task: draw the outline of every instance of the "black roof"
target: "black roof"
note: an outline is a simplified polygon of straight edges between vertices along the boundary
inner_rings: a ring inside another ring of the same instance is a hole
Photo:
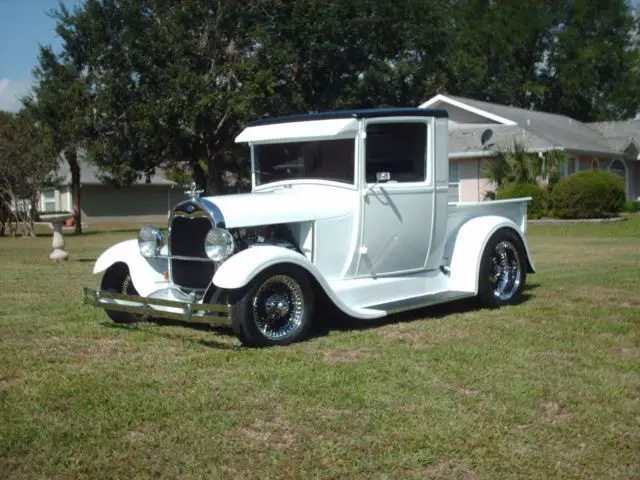
[[[411,107],[409,108],[381,108],[345,110],[300,114],[272,117],[268,117],[248,122],[247,126],[253,126],[293,122],[298,122],[314,120],[320,120],[350,118],[354,118],[358,119],[363,118],[396,117],[402,116],[407,117],[427,117],[448,118],[448,112],[443,109],[434,109]]]

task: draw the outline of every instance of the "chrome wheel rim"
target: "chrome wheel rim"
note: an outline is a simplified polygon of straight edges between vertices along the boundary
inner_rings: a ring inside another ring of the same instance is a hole
[[[490,258],[492,270],[490,278],[490,282],[493,294],[497,298],[504,301],[512,298],[517,291],[521,283],[522,273],[519,254],[516,248],[511,242],[505,241],[500,241],[494,248]]]
[[[279,340],[289,337],[299,329],[302,324],[304,309],[304,297],[302,289],[298,282],[286,275],[277,275],[267,279],[260,287],[254,296],[252,304],[254,319],[259,330],[268,340]]]

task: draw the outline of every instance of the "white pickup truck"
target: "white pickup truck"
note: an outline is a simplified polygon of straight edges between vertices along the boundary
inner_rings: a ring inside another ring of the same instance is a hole
[[[100,289],[84,289],[84,302],[103,308],[114,322],[132,322],[146,317],[163,318],[231,327],[241,342],[248,346],[284,345],[304,338],[313,320],[321,296],[350,317],[374,319],[398,312],[473,296],[486,306],[496,307],[515,302],[523,290],[527,274],[535,271],[527,243],[526,232],[528,198],[475,203],[448,203],[448,117],[446,111],[414,108],[395,108],[330,112],[264,119],[249,124],[235,140],[249,145],[251,153],[252,193],[202,197],[193,189],[190,199],[177,204],[170,213],[167,232],[152,226],[142,227],[137,238],[112,246],[97,259],[93,273],[103,273]]]

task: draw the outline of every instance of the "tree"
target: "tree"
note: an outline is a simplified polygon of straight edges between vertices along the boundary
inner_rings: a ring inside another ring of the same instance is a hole
[[[451,36],[448,44],[447,61],[444,65],[447,91],[458,95],[525,108],[530,108],[538,104],[545,91],[545,85],[540,82],[539,74],[553,38],[552,31],[558,19],[559,2],[534,0],[461,0],[453,2],[451,21]]]
[[[500,146],[495,150],[495,154],[484,167],[484,173],[487,179],[498,189],[517,184],[533,184],[551,190],[559,179],[562,166],[568,159],[566,152],[558,150],[552,150],[538,154],[538,153],[527,152],[525,144],[520,139],[515,139],[506,146]]]
[[[256,46],[252,57],[260,66],[261,77],[269,78],[272,88],[268,95],[256,96],[263,103],[258,110],[273,114],[314,111],[345,108],[416,105],[438,90],[444,82],[441,73],[449,36],[448,29],[449,2],[430,0],[343,0],[336,2],[317,0],[302,0],[294,2],[260,1],[252,3],[255,11],[251,13],[255,26],[252,33]]]
[[[39,64],[33,72],[37,82],[33,94],[22,100],[25,105],[51,133],[53,142],[57,151],[55,158],[61,153],[64,160],[68,162],[70,171],[73,200],[73,215],[76,233],[81,233],[81,207],[80,164],[78,160],[78,150],[88,149],[92,136],[92,105],[93,95],[88,86],[82,71],[65,53],[60,58],[48,47],[40,47]]]
[[[46,184],[53,181],[57,165],[56,151],[51,130],[39,120],[36,112],[27,108],[14,115],[0,112],[0,208],[2,212],[0,220],[0,235],[4,235],[6,224],[15,222],[13,233],[17,233],[18,225],[22,226],[23,235],[35,236],[33,225],[41,192]]]
[[[58,58],[42,54],[43,73],[51,98],[69,96],[71,109],[52,113],[63,119],[61,131],[74,133],[61,143],[85,146],[108,182],[124,187],[147,179],[156,169],[187,170],[208,193],[225,191],[225,174],[246,171],[246,157],[233,145],[233,139],[248,119],[262,116],[345,108],[416,105],[436,93],[445,92],[512,105],[571,114],[582,120],[607,117],[620,118],[637,110],[640,68],[633,31],[638,24],[622,0],[605,3],[580,0],[348,0],[250,1],[88,0],[70,11],[63,6],[54,14],[64,50]]]
[[[639,63],[638,34],[638,20],[629,3],[624,0],[614,0],[606,2],[596,2],[584,0],[559,1],[561,15],[553,31],[554,40],[549,47],[545,64],[541,70],[541,83],[545,86],[546,92],[541,103],[543,109],[567,115],[582,121],[618,120],[631,118],[638,112],[640,105],[640,73],[636,67]]]
[[[154,2],[139,0],[90,0],[72,11],[62,8],[56,14],[58,29],[65,42],[65,55],[87,74],[90,89],[96,95],[94,123],[97,137],[91,149],[94,158],[105,173],[105,179],[119,185],[125,186],[140,180],[160,167],[170,167],[187,162],[197,182],[209,192],[220,191],[222,175],[228,161],[227,152],[239,127],[239,123],[249,109],[247,92],[255,92],[249,65],[250,38],[247,34],[251,27],[243,13],[247,7],[243,2],[209,1],[175,2]],[[204,176],[208,171],[209,181]]]

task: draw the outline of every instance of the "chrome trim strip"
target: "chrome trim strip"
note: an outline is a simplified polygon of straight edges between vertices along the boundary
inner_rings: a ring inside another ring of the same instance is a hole
[[[199,262],[210,263],[215,263],[214,261],[208,258],[191,257],[178,255],[158,255],[152,258],[168,260],[179,260]]]
[[[196,200],[209,211],[213,217],[214,225],[219,228],[226,228],[225,220],[223,215],[220,209],[214,203],[210,201],[205,198],[201,198]]]
[[[175,216],[180,216],[194,218],[205,216],[209,218],[214,226],[220,228],[226,228],[225,221],[221,211],[214,203],[204,198],[197,198],[183,201],[174,207],[169,217],[169,226],[170,226]],[[181,210],[190,204],[196,206],[198,209],[191,213]]]
[[[145,297],[96,290],[85,287],[83,303],[107,310],[120,311],[150,316],[157,312],[157,318],[164,318],[182,321],[189,323],[201,323],[213,326],[231,326],[231,305],[203,304]],[[180,309],[181,313],[167,311],[155,307],[168,307]],[[128,302],[127,304],[109,302],[118,300]]]

